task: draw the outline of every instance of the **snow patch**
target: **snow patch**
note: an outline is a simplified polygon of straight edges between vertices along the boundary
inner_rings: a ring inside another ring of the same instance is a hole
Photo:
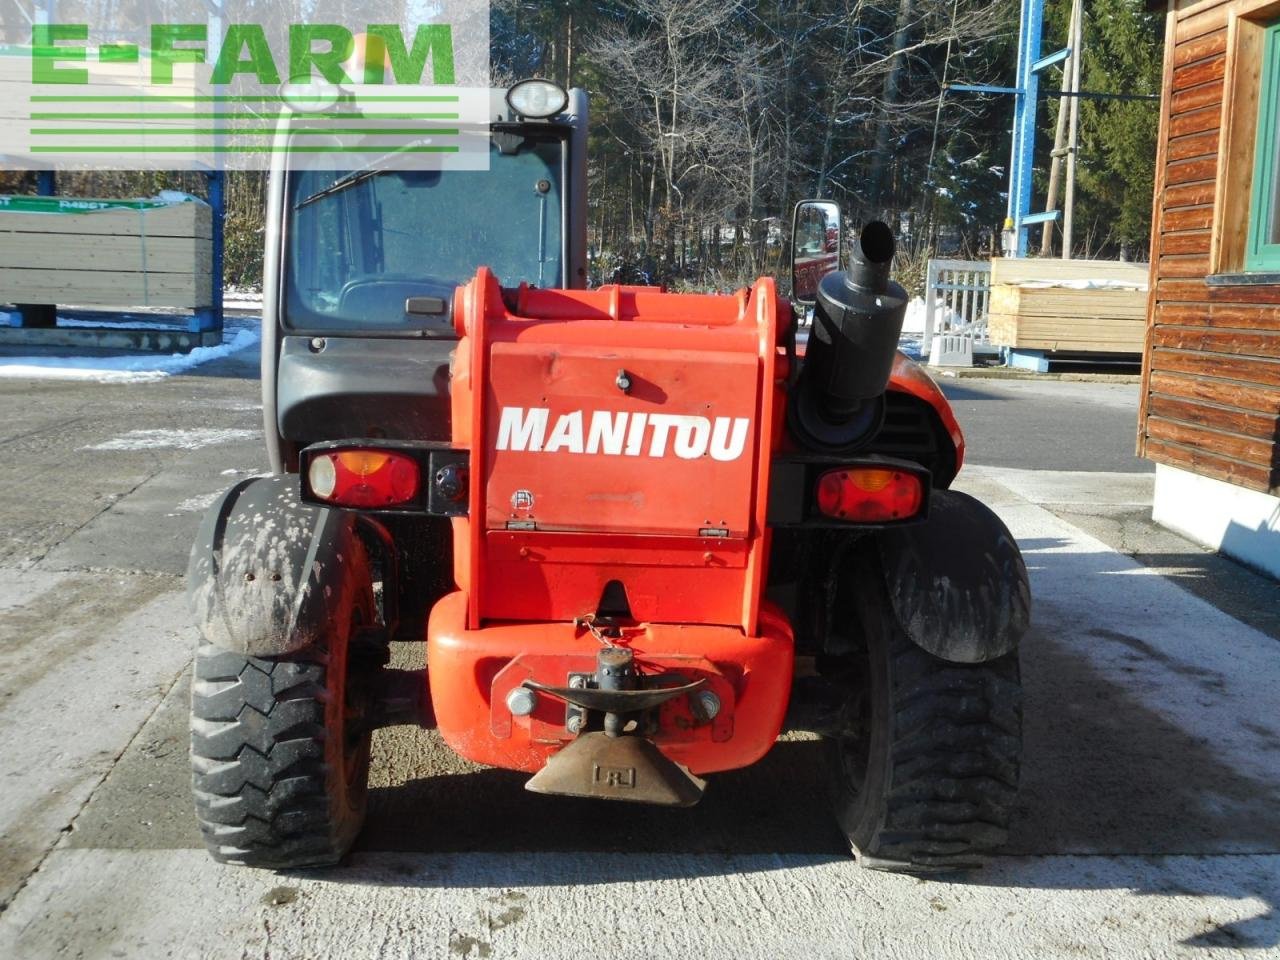
[[[236,412],[261,412],[262,408],[261,403],[253,403],[245,401],[231,400],[226,401],[214,401],[210,405],[219,409],[228,410]]]
[[[167,356],[150,355],[39,357],[0,357],[0,378],[27,378],[61,380],[81,380],[108,383],[130,383],[153,382],[190,370],[200,365],[252,347],[260,341],[260,329],[241,329],[221,345],[195,348],[188,353],[177,353]]]
[[[1032,289],[1039,289],[1060,288],[1078,290],[1135,290],[1145,292],[1149,290],[1148,283],[1119,279],[1056,279],[1054,280],[1033,280],[1019,281],[1015,286]]]
[[[908,303],[902,330],[904,334],[921,334],[925,332],[927,311],[924,299],[917,296]],[[955,327],[963,322],[959,314],[947,307],[945,303],[940,301],[935,303],[933,329],[936,334],[946,328]]]
[[[244,310],[263,310],[263,300],[261,292],[241,291],[227,291],[224,295],[223,303],[224,309],[229,308]]]
[[[190,497],[178,504],[174,509],[177,513],[190,512],[201,512],[208,509],[222,496],[221,491],[209,494]]]
[[[925,359],[923,352],[923,336],[904,333],[900,338],[898,348],[902,353],[912,360],[921,361]]]
[[[146,429],[130,431],[123,436],[80,449],[95,451],[128,451],[150,449],[175,449],[192,450],[212,445],[250,439],[259,436],[256,430],[236,429],[196,428],[186,430],[164,429]]]
[[[139,317],[135,319],[123,320],[88,319],[60,316],[57,321],[57,327],[85,328],[132,329],[146,328],[161,331],[185,331],[185,326],[179,322],[165,323],[157,323],[150,317]]]

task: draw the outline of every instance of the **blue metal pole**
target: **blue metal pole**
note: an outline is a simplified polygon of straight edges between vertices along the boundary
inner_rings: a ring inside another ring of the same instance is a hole
[[[1017,236],[1017,256],[1026,256],[1028,241],[1028,224],[1023,221],[1030,214],[1033,176],[1038,92],[1038,74],[1034,67],[1040,59],[1043,22],[1043,0],[1023,0],[1020,26],[1017,85],[1019,91],[1016,95],[1008,215],[1013,220]]]
[[[212,216],[211,240],[212,244],[210,305],[197,311],[189,326],[192,333],[222,332],[224,323],[223,295],[224,291],[225,199],[225,177],[224,154],[215,151],[212,161],[213,166],[205,172],[207,183],[207,197]],[[222,3],[205,1],[209,9],[207,37],[211,48],[222,43],[224,11]],[[224,142],[222,134],[214,134],[213,141],[215,148]],[[213,89],[219,95],[226,91],[220,86]],[[221,129],[221,120],[215,120],[215,129]]]
[[[222,170],[207,171],[208,201],[211,208],[212,222],[211,295],[209,307],[197,310],[189,329],[194,333],[221,331],[223,327],[223,298],[224,278],[223,273],[224,251],[225,175]]]
[[[56,327],[56,304],[19,304],[17,314],[11,314],[10,326],[36,328]],[[42,196],[56,196],[56,176],[53,170],[37,171],[37,195]]]
[[[1017,199],[1019,194],[1022,143],[1019,135],[1022,127],[1021,118],[1025,102],[1025,98],[1023,86],[1025,79],[1023,66],[1024,60],[1022,52],[1026,41],[1026,30],[1029,22],[1028,9],[1032,0],[1020,0],[1020,23],[1014,92],[1014,105],[1009,168],[1009,184],[1006,215],[1008,220],[1016,222],[1018,211]]]

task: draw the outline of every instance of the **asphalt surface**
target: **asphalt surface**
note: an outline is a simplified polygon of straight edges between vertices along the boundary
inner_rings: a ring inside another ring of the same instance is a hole
[[[1062,381],[956,379],[939,378],[967,436],[969,462],[985,465],[1040,470],[1099,472],[1154,472],[1154,464],[1135,456],[1138,385],[1130,383],[1086,383]]]
[[[369,823],[350,862],[335,870],[286,874],[218,867],[203,854],[190,809],[186,719],[192,634],[180,590],[187,550],[203,507],[238,478],[263,471],[255,356],[250,352],[154,383],[0,382],[0,641],[0,957],[712,957],[1280,956],[1280,588],[1149,524],[1150,466],[1132,457],[1138,388],[1132,384],[968,381],[946,385],[969,439],[962,486],[992,503],[1020,540],[1034,582],[1035,626],[1023,645],[1027,752],[1020,809],[1007,854],[969,879],[927,882],[860,871],[825,815],[820,743],[800,736],[784,740],[756,767],[715,777],[703,803],[689,811],[615,807],[527,794],[521,776],[462,763],[431,733],[399,728],[376,736]],[[396,659],[409,666],[421,649],[400,644]]]

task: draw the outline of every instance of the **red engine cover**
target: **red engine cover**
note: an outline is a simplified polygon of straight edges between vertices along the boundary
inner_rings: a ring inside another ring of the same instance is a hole
[[[473,630],[484,620],[570,620],[594,611],[608,582],[621,582],[637,620],[734,625],[753,633],[768,546],[764,518],[770,456],[779,438],[780,378],[786,375],[779,345],[779,312],[789,324],[791,314],[767,279],[735,296],[676,295],[649,288],[608,287],[589,292],[521,290],[515,311],[509,310],[493,277],[483,269],[454,301],[461,341],[452,386],[455,445],[471,451],[470,519],[458,522],[459,584],[469,594],[468,623]]]
[[[708,528],[725,530],[730,538],[745,539],[750,529],[758,419],[759,359],[743,353],[618,348],[501,342],[492,344],[487,395],[487,445],[492,452],[488,465],[486,526],[491,530],[533,522],[538,530],[693,536]],[[616,386],[621,377],[628,390]]]

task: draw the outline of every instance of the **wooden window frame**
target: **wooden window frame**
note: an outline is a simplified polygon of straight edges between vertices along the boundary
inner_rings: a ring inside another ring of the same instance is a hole
[[[1254,197],[1255,163],[1258,147],[1258,125],[1261,95],[1261,81],[1267,33],[1272,24],[1280,21],[1280,0],[1262,2],[1234,1],[1228,11],[1224,93],[1220,122],[1220,138],[1210,252],[1210,275],[1225,275],[1280,270],[1280,256],[1274,266],[1266,268],[1251,266],[1250,247]]]
[[[1280,215],[1280,206],[1276,197],[1277,165],[1275,161],[1280,130],[1277,111],[1280,106],[1280,19],[1267,24],[1263,29],[1258,118],[1255,125],[1255,145],[1245,261],[1245,272],[1266,271],[1274,272],[1280,269],[1280,242],[1267,242],[1265,237],[1274,232],[1275,221]]]

